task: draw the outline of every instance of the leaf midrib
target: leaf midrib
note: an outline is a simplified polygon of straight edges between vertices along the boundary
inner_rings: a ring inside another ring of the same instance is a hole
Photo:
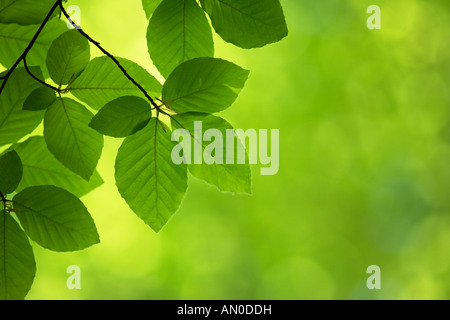
[[[0,8],[0,13],[1,13],[5,10],[7,9],[18,1],[20,0],[13,0],[11,3],[1,9]]]
[[[3,263],[3,276],[5,283],[4,289],[5,295],[5,297],[7,297],[7,293],[6,274],[6,220],[7,216],[6,218],[7,211],[6,213],[6,209],[4,206],[3,215],[3,248],[2,246],[3,254],[3,258],[4,256]]]
[[[72,57],[74,53],[74,47],[73,45],[69,48],[66,49],[69,51],[69,55],[66,60],[64,64],[64,67],[61,78],[59,82],[60,87],[63,83],[62,83],[66,75],[67,70],[70,63],[72,59]]]
[[[155,172],[155,188],[156,198],[158,202],[159,197],[158,188],[158,184],[157,165],[157,131],[159,119],[158,120],[158,116],[156,119],[155,126],[155,135],[154,154]],[[159,210],[157,206],[156,207],[156,212],[158,217],[161,218],[162,216],[159,212]]]
[[[70,118],[67,112],[66,107],[64,103],[64,98],[63,100],[60,96],[62,106],[68,122],[69,126],[70,127],[72,132],[75,139],[75,144],[78,150],[83,166],[85,166],[86,165],[84,161],[83,154],[81,151],[81,150],[77,137],[77,135],[73,126],[70,120]]]
[[[83,233],[78,231],[78,229],[69,227],[58,221],[56,221],[47,216],[42,214],[41,212],[27,206],[21,203],[14,200],[13,199],[13,203],[18,205],[33,213],[37,214],[45,220],[49,221],[59,226],[63,229],[70,230],[79,235],[83,235]]]
[[[177,98],[171,100],[167,102],[165,102],[169,104],[179,100],[187,98],[198,94],[211,89],[215,87],[219,87],[224,85],[215,83],[208,86],[186,94]]]

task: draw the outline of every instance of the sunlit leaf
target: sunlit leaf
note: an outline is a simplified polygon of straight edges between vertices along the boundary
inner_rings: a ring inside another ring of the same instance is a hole
[[[0,294],[0,300],[23,300],[31,288],[36,272],[36,266],[32,248],[26,235],[13,218],[6,212],[0,203]]]
[[[42,112],[34,112],[21,110],[26,99],[31,93],[34,90],[41,85],[29,76],[24,68],[18,68],[13,73],[9,79],[0,97],[0,146],[16,142],[23,137],[30,133],[41,123],[44,113]],[[30,67],[31,71],[38,76],[42,76],[38,67]]]
[[[261,47],[279,41],[287,36],[288,32],[283,11],[281,6],[278,0],[200,0],[203,7],[210,17],[215,31],[226,41],[246,49]]]
[[[214,47],[211,28],[203,11],[197,4],[195,0],[163,0],[152,16],[149,23],[147,35],[148,49],[153,62],[163,76],[167,78],[176,67],[183,62],[198,57],[212,57],[214,54]]]
[[[171,151],[174,145],[171,139],[170,129],[156,119],[152,119],[144,129],[125,139],[119,150],[116,161],[115,170],[116,183],[120,193],[134,212],[156,232],[160,231],[178,209],[184,197],[187,187],[187,168],[185,164],[175,165],[171,160]]]
[[[10,151],[0,156],[0,192],[4,194],[12,193],[18,186],[22,178],[23,168],[21,160],[18,154],[14,151]]]
[[[251,194],[251,172],[249,162],[244,147],[238,137],[231,141],[226,140],[228,130],[234,131],[232,126],[228,122],[221,118],[209,114],[193,113],[185,113],[173,117],[171,122],[174,129],[184,129],[189,130],[191,142],[191,148],[190,152],[191,156],[188,167],[191,174],[197,178],[217,187],[221,191],[225,192]],[[203,142],[203,133],[211,129],[219,130],[222,135],[223,139],[220,143],[222,147],[214,152],[217,157],[216,163],[210,164],[205,163],[204,158],[202,164],[195,164],[193,160],[195,150],[194,150],[196,143],[202,153],[202,155],[211,142]],[[227,153],[227,145],[229,144],[233,151],[233,158],[232,163],[227,164],[227,156],[230,157]],[[243,153],[242,159],[246,162],[240,165],[237,160],[238,152],[239,147]],[[195,127],[195,122],[199,122],[199,130]],[[220,151],[221,156],[218,155]]]
[[[145,12],[146,14],[147,19],[149,19],[159,5],[162,1],[163,0],[142,0],[142,4]]]
[[[54,90],[46,86],[42,85],[42,86],[36,89],[28,96],[23,105],[23,110],[32,111],[39,111],[43,110],[47,108],[54,103],[56,99],[56,95]]]
[[[75,77],[88,65],[90,58],[90,52],[89,43],[87,39],[81,35],[76,29],[65,32],[52,42],[47,55],[46,63],[50,76],[55,83],[60,84],[67,84],[75,79]]]
[[[29,25],[23,26],[15,24],[0,24],[0,64],[8,69],[12,66],[24,51],[30,42],[40,25]],[[67,30],[66,24],[60,20],[55,19],[48,22],[39,37],[34,44],[32,50],[27,55],[27,61],[28,65],[43,66],[45,63],[47,52],[52,42],[60,35]]]
[[[54,0],[0,0],[0,23],[16,23],[24,25],[36,24],[41,23],[50,11],[55,2]],[[57,15],[59,11],[55,9],[54,15]],[[65,2],[68,0],[62,0]]]
[[[107,103],[122,96],[128,96],[133,95],[144,98],[145,96],[122,72],[112,60],[107,57],[100,57],[92,60],[84,71],[74,82],[70,87],[70,91],[73,95],[93,108],[97,110],[101,108]],[[120,63],[135,80],[142,85],[149,95],[156,97],[160,97],[162,86],[158,81],[143,68],[133,62],[123,58],[116,58]]]
[[[102,151],[103,145],[103,136],[88,126],[90,121],[93,116],[85,107],[72,99],[64,98],[57,100],[51,107],[46,110],[44,121],[44,136],[48,147],[51,153],[63,164],[72,171],[88,181],[91,177],[96,167]]]
[[[110,102],[103,107],[92,120],[89,126],[102,134],[114,137],[126,137],[144,128],[151,118],[151,107],[149,103],[141,98],[132,96],[125,96]]]
[[[22,143],[11,146],[19,155],[22,161],[23,169],[23,177],[16,191],[16,193],[28,187],[43,185],[53,185],[62,188],[79,197],[86,194],[103,184],[103,181],[98,172],[96,170],[88,182],[64,166],[50,153],[42,136],[34,136]]]
[[[62,189],[52,186],[37,186],[25,189],[16,195],[13,199],[14,209],[19,220],[27,235],[33,240],[43,247],[54,251],[63,252],[74,251],[84,249],[100,242],[99,237],[93,219],[83,204],[77,197]]]
[[[176,68],[164,84],[162,98],[172,109],[180,113],[188,112],[195,111],[193,112],[213,113],[221,111],[231,106],[244,86],[250,72],[234,64],[225,60],[210,58],[198,58],[185,62]]]

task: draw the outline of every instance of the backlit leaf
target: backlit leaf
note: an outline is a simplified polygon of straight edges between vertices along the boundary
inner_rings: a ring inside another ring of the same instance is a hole
[[[24,299],[31,287],[36,273],[36,266],[32,248],[26,235],[13,218],[6,212],[0,203],[0,294],[0,300],[20,300]]]
[[[80,197],[88,193],[104,183],[97,170],[88,182],[67,168],[62,164],[50,153],[43,136],[34,136],[22,143],[11,146],[19,155],[22,161],[23,169],[23,177],[16,191],[19,192],[27,187],[51,184],[66,190],[78,197]]]
[[[44,136],[49,150],[59,161],[72,171],[88,181],[91,177],[96,167],[102,151],[103,145],[103,136],[88,126],[89,123],[93,116],[84,106],[73,100],[68,98],[59,98],[51,107],[46,110],[44,121]]]
[[[29,76],[24,68],[18,68],[13,73],[9,79],[0,97],[0,146],[16,142],[23,137],[30,133],[41,123],[44,113],[27,111],[21,110],[26,99],[30,93],[41,85]],[[37,76],[42,76],[38,67],[31,67],[30,70]]]
[[[18,186],[22,178],[23,170],[22,163],[20,158],[16,151],[10,151],[0,156],[0,192],[4,194],[12,193]]]
[[[37,186],[25,189],[16,195],[13,199],[14,207],[17,216],[24,230],[29,237],[43,247],[54,251],[63,252],[81,250],[100,242],[99,237],[93,220],[89,213],[81,201],[77,197],[62,189],[52,186]]]
[[[25,26],[14,24],[0,24],[0,64],[8,69],[15,63],[17,59],[24,51],[30,42],[40,25],[25,25]],[[54,19],[47,23],[39,37],[34,44],[33,47],[27,55],[27,61],[28,65],[41,66],[45,65],[46,56],[52,42],[60,35],[67,30],[66,24],[60,20]],[[45,70],[42,71],[46,74]]]
[[[176,67],[183,62],[198,57],[212,57],[214,54],[214,47],[211,28],[203,11],[197,4],[195,0],[163,0],[152,16],[149,23],[147,35],[148,49],[153,62],[163,76],[167,78]]]
[[[216,32],[226,41],[246,49],[261,47],[279,41],[287,36],[288,32],[283,11],[281,6],[278,0],[200,0],[202,6],[211,18],[212,24]]]
[[[191,148],[190,152],[191,156],[188,167],[191,174],[197,178],[217,187],[221,191],[225,192],[251,194],[251,172],[249,162],[244,147],[241,142],[237,137],[232,140],[227,140],[227,130],[234,132],[233,128],[228,122],[221,118],[209,114],[193,113],[185,113],[173,117],[171,122],[173,128],[189,130],[191,142]],[[210,164],[205,163],[205,159],[202,160],[203,164],[195,164],[193,159],[195,151],[195,145],[197,145],[203,154],[206,148],[212,143],[203,141],[203,134],[210,129],[220,130],[223,140],[219,143],[223,146],[219,150],[215,150],[214,154],[217,158],[216,163]],[[244,164],[239,164],[237,160],[238,156],[238,149],[242,150]],[[233,152],[233,157],[227,153],[227,144]],[[232,159],[231,163],[227,163],[227,158]],[[221,157],[218,155],[220,150]],[[197,122],[197,127],[194,123]]]
[[[149,103],[141,98],[133,96],[125,96],[110,102],[103,107],[92,120],[89,126],[102,134],[114,137],[126,137],[144,128],[151,118],[151,107]]]
[[[160,231],[178,209],[184,197],[187,187],[187,168],[185,164],[175,165],[171,160],[171,151],[174,145],[171,140],[171,131],[154,117],[144,129],[125,139],[119,150],[116,161],[115,170],[116,183],[120,193],[134,212],[156,232]]]
[[[54,0],[38,0],[40,1],[32,0],[0,0],[0,23],[16,23],[24,25],[36,24],[40,24],[48,14],[55,2]],[[57,15],[59,11],[55,9],[54,15]],[[65,2],[68,0],[62,0]]]
[[[134,95],[145,99],[145,96],[122,72],[112,60],[107,57],[100,57],[92,60],[84,71],[74,82],[70,87],[70,91],[74,96],[87,104],[92,108],[97,110],[101,108],[107,103],[115,99],[127,95],[127,96]],[[116,58],[127,71],[152,97],[160,97],[162,87],[160,83],[142,67],[133,62],[123,58]]]
[[[46,62],[47,68],[53,81],[58,84],[67,84],[75,79],[75,77],[88,65],[90,58],[90,52],[89,43],[87,39],[81,35],[78,31],[74,29],[64,33],[54,40],[48,51]]]
[[[195,111],[193,112],[213,113],[221,111],[231,106],[244,86],[248,77],[249,72],[234,64],[225,60],[210,58],[198,58],[185,62],[176,68],[164,84],[162,98],[172,109],[180,113],[188,112]]]
[[[47,108],[54,103],[56,99],[56,95],[54,90],[46,86],[42,85],[42,86],[36,89],[29,95],[25,101],[23,106],[23,110],[32,111],[39,111],[43,110]]]
[[[149,19],[154,12],[155,10],[162,1],[163,0],[142,0],[142,4],[145,12],[146,14],[147,19]]]

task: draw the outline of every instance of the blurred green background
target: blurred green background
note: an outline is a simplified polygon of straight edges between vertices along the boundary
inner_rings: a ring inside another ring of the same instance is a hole
[[[242,50],[215,38],[217,56],[234,62],[252,71],[247,85],[234,106],[221,115],[237,128],[280,129],[280,172],[274,176],[260,176],[258,166],[253,167],[253,196],[235,196],[220,193],[214,188],[191,177],[189,190],[180,210],[160,234],[156,234],[129,209],[114,185],[114,161],[121,140],[107,138],[99,170],[106,183],[82,199],[95,219],[102,243],[84,251],[70,254],[53,253],[34,245],[37,265],[37,276],[27,299],[450,299],[450,89],[450,2],[446,0],[376,0],[282,0],[290,32],[289,37],[279,43],[257,50]],[[115,55],[134,60],[157,76],[147,52],[146,41],[147,22],[140,1],[69,0],[81,8],[81,23],[85,31]],[[367,7],[373,4],[381,6],[382,30],[367,30]],[[381,290],[368,291],[366,268],[371,265],[381,266]],[[68,290],[66,269],[70,264],[81,267],[81,290]],[[99,51],[92,49],[93,56],[100,56]]]

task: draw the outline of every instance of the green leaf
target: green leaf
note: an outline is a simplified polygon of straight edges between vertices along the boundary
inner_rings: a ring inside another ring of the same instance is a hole
[[[238,164],[237,157],[239,148],[246,150],[238,138],[232,141],[222,141],[222,147],[214,151],[219,163],[207,164],[204,162],[201,164],[195,164],[192,158],[188,166],[190,173],[197,178],[217,187],[221,192],[230,192],[236,194],[252,194],[250,165],[246,153],[244,154],[245,158],[245,164]],[[221,118],[207,114],[195,113],[187,113],[178,115],[172,117],[172,129],[184,129],[189,130],[191,142],[191,155],[194,155],[194,151],[196,143],[202,153],[209,146],[211,142],[203,142],[203,135],[207,130],[214,129],[219,130],[224,140],[227,138],[227,130],[234,131],[232,126],[228,122]],[[227,144],[233,147],[235,157],[232,164],[227,164],[226,158],[227,156]],[[196,132],[195,121],[201,122],[201,129]],[[218,153],[219,149],[223,156],[219,158]]]
[[[162,1],[163,0],[142,0],[142,4],[148,20],[151,17],[155,10],[159,5]]]
[[[31,288],[36,272],[36,266],[32,248],[26,235],[21,229],[16,221],[4,210],[2,205],[0,205],[1,210],[0,215],[0,300],[21,300],[25,298]]]
[[[39,111],[43,110],[47,108],[55,102],[56,98],[55,91],[47,86],[42,86],[34,90],[28,97],[25,101],[23,105],[23,110],[32,111]]]
[[[142,129],[147,125],[151,118],[151,106],[147,101],[141,98],[133,96],[125,96],[112,101],[105,105],[93,119],[89,125],[92,128],[105,135],[115,137],[126,137],[133,134]]]
[[[42,112],[32,112],[22,110],[25,99],[29,96],[31,92],[41,85],[29,76],[24,68],[18,68],[13,73],[9,79],[0,97],[0,146],[16,142],[23,137],[30,133],[41,123],[44,113]],[[31,67],[30,69],[36,76],[42,76],[39,67]]]
[[[36,24],[41,23],[45,18],[49,12],[56,0],[0,0],[0,23],[16,23],[24,25]],[[55,10],[54,17],[58,14],[59,10]]]
[[[155,11],[149,23],[147,35],[148,49],[153,62],[163,76],[167,78],[176,67],[183,62],[198,57],[212,57],[214,54],[214,46],[211,28],[203,11],[198,5],[195,0],[164,0]]]
[[[18,186],[22,178],[23,170],[22,163],[20,158],[16,151],[10,151],[0,157],[0,193],[6,194],[14,192]]]
[[[171,140],[170,130],[158,120],[153,118],[144,129],[125,139],[118,152],[115,167],[116,184],[120,193],[134,212],[155,231],[159,232],[178,209],[187,190],[187,168],[185,164],[175,165],[171,160],[171,151],[175,144]]]
[[[49,150],[59,161],[72,171],[88,181],[92,175],[96,167],[102,151],[103,145],[103,136],[98,133],[87,126],[94,115],[82,105],[72,99],[64,98],[60,98],[46,111],[44,119],[44,136]]]
[[[90,63],[85,70],[74,82],[70,87],[70,91],[74,96],[87,104],[92,108],[97,110],[103,107],[107,103],[122,96],[128,96],[133,95],[145,98],[145,96],[122,72],[112,60],[107,57],[94,58]],[[151,96],[160,97],[162,87],[160,83],[144,69],[134,62],[121,58],[116,58],[127,71]]]
[[[85,69],[89,62],[90,58],[90,52],[89,41],[85,38],[75,29],[73,29],[64,33],[55,40],[50,47],[47,56],[46,63],[50,76],[55,83],[60,84],[67,84],[75,79],[78,74]]]
[[[234,64],[225,60],[210,58],[198,58],[185,62],[175,69],[166,82],[163,88],[162,99],[174,110],[180,113],[195,111],[193,112],[213,113],[221,111],[231,106],[238,96],[241,90],[244,86],[250,72]]]
[[[16,195],[13,199],[14,209],[19,220],[26,234],[34,241],[43,247],[58,252],[66,252],[80,250],[84,249],[100,242],[94,221],[84,205],[78,198],[65,190],[52,186],[38,186],[25,189]]]
[[[203,7],[210,17],[215,31],[226,41],[245,49],[261,47],[271,43],[277,42],[287,36],[288,31],[283,11],[281,6],[278,0],[200,0]]]
[[[24,51],[28,45],[39,27],[39,25],[32,25],[22,26],[15,24],[0,24],[0,62],[5,68],[9,69],[16,61]],[[34,44],[32,50],[27,55],[27,61],[28,65],[32,65],[39,66],[44,65],[48,50],[52,42],[60,35],[67,30],[66,24],[60,20],[55,19],[48,22],[39,37]]]
[[[86,194],[103,184],[103,181],[98,172],[96,170],[89,182],[85,180],[65,167],[49,152],[43,136],[34,136],[22,143],[11,146],[19,155],[22,161],[23,167],[23,178],[15,192],[19,192],[24,189],[32,186],[45,185],[53,185],[62,188],[79,197]]]

